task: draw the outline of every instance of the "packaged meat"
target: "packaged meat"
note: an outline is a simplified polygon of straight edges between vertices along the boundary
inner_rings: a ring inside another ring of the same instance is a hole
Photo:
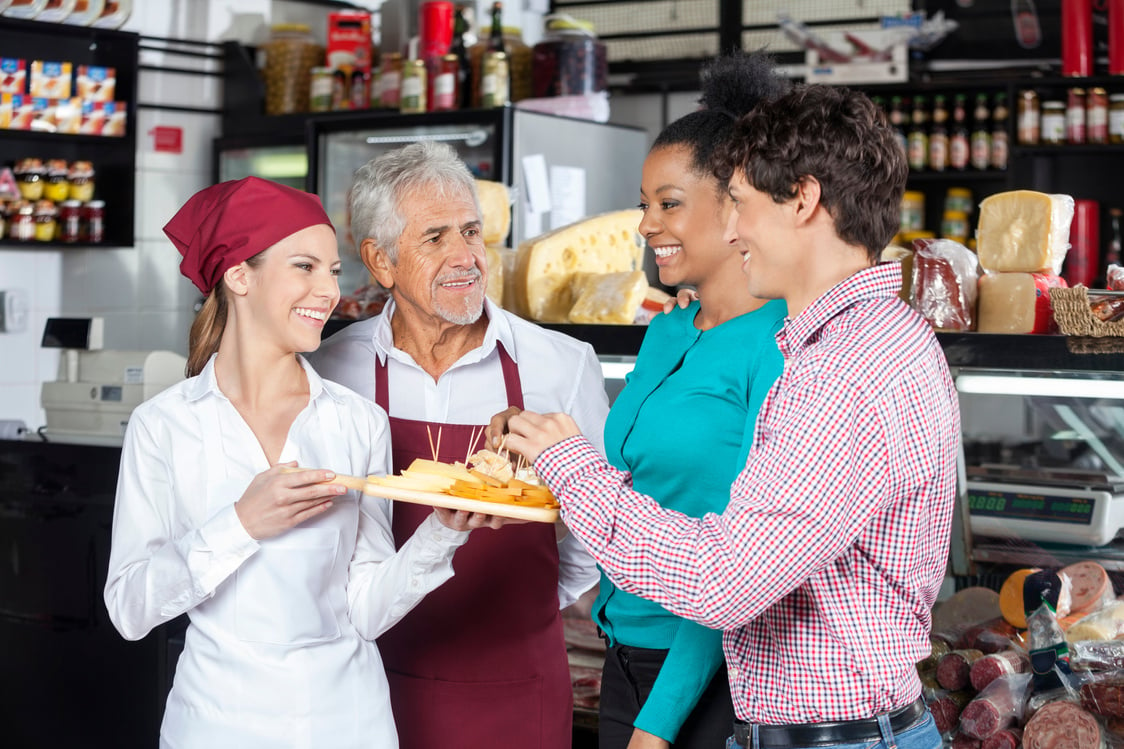
[[[984,656],[980,650],[972,649],[958,649],[950,652],[941,658],[937,666],[937,681],[942,688],[951,691],[962,690],[970,685],[970,671],[972,664]]]
[[[949,745],[951,749],[982,749],[982,744],[980,740],[971,737],[961,732],[957,732],[952,738]]]
[[[919,672],[935,671],[941,657],[951,651],[952,648],[948,642],[931,636],[930,640],[931,647],[930,654],[924,659],[916,664]]]
[[[1022,729],[1014,726],[1010,726],[991,735],[981,743],[981,749],[1018,749],[1021,743],[1022,737]]]
[[[1101,749],[1103,742],[1101,730],[1094,716],[1077,704],[1066,701],[1058,701],[1043,705],[1024,726],[1022,742],[1024,749]]]
[[[960,716],[960,731],[976,739],[984,740],[1001,730],[1022,719],[1032,680],[1031,674],[1026,673],[1016,673],[1001,676],[994,680],[965,707]]]
[[[1018,631],[1003,618],[997,618],[967,628],[956,645],[961,649],[976,649],[986,654],[998,653],[1021,645],[1021,639]]]
[[[1110,290],[1124,291],[1124,267],[1116,263],[1112,263],[1107,266],[1106,277],[1106,288]]]
[[[1029,657],[1025,650],[1013,648],[996,653],[986,655],[972,664],[970,671],[970,679],[972,687],[978,691],[982,691],[996,679],[1005,675],[1027,673],[1030,669]]]
[[[1069,577],[1071,584],[1071,610],[1075,612],[1094,612],[1114,602],[1116,598],[1114,589],[1106,571],[1100,564],[1090,561],[1081,561],[1062,568],[1061,573]]]
[[[1065,635],[1067,642],[1073,643],[1085,640],[1112,640],[1124,635],[1124,602],[1114,600],[1114,602],[1084,617],[1068,629]]]
[[[1080,687],[1079,691],[1082,707],[1094,714],[1102,717],[1120,719],[1124,718],[1124,673],[1091,675]]]
[[[942,690],[938,690],[926,698],[927,703],[934,720],[935,726],[942,735],[948,734],[958,726],[961,713],[964,708],[972,699],[971,692],[964,690],[956,692],[950,692]]]
[[[1124,669],[1124,640],[1082,640],[1069,643],[1071,668],[1075,671],[1102,671]]]
[[[978,265],[976,255],[959,243],[946,239],[919,239],[914,241],[914,262],[911,295],[912,306],[937,330],[952,331],[968,331],[975,329],[975,317],[978,288]]]
[[[1027,647],[1030,659],[1031,671],[1034,675],[1034,688],[1036,692],[1045,692],[1063,686],[1063,678],[1070,673],[1067,643],[1050,600],[1043,600],[1036,610],[1028,614]]]

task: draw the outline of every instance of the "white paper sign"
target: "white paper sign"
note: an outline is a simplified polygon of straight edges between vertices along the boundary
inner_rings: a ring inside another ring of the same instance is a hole
[[[587,217],[585,192],[586,180],[586,172],[582,168],[558,166],[551,166],[550,171],[551,203],[551,229],[557,228]]]
[[[551,193],[547,173],[547,166],[543,154],[533,154],[522,158],[522,165],[524,176],[526,203],[528,213],[544,213],[551,210]]]

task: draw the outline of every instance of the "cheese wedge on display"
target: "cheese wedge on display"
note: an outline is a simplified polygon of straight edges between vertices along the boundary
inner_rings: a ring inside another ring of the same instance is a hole
[[[977,316],[977,331],[987,333],[1050,333],[1056,331],[1056,327],[1049,295],[1049,288],[1068,286],[1060,276],[1044,273],[988,273],[980,277]]]
[[[511,207],[507,187],[499,182],[479,179],[475,180],[483,221],[483,233],[485,244],[496,245],[501,245],[505,242],[510,229],[511,215]]]
[[[570,322],[588,324],[632,324],[649,288],[647,277],[642,270],[603,274],[581,274],[574,282],[573,294],[575,300],[569,314]]]
[[[637,230],[642,214],[638,208],[607,213],[574,223],[520,243],[517,253],[515,275],[513,283],[515,309],[518,314],[542,322],[568,322],[573,300],[571,285],[575,273],[610,273],[642,270],[644,243]]]
[[[980,215],[977,231],[977,248],[980,264],[985,270],[996,272],[1044,272],[1059,274],[1067,251],[1070,228],[1074,210],[1074,199],[1067,195],[1053,195],[1027,190],[1017,190],[990,195],[980,203]]]
[[[486,246],[485,249],[487,269],[486,284],[486,296],[499,306],[503,307],[504,287],[504,275],[503,254],[508,250],[502,247]]]

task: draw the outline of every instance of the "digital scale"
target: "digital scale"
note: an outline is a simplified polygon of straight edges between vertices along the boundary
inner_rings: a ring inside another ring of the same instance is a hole
[[[967,490],[971,531],[979,535],[1088,546],[1102,546],[1112,542],[1124,526],[1124,477],[1111,475],[1102,472],[1071,469],[1023,469],[1011,466],[986,465],[968,469]]]

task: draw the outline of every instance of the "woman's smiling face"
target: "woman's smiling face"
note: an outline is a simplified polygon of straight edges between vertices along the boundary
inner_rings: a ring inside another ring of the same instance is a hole
[[[696,173],[692,168],[690,149],[684,146],[668,146],[655,149],[649,153],[643,165],[640,208],[645,212],[638,229],[654,252],[661,283],[670,286],[700,284],[714,273],[723,271],[738,253],[736,247],[724,238],[731,205],[726,191],[712,175]]]

